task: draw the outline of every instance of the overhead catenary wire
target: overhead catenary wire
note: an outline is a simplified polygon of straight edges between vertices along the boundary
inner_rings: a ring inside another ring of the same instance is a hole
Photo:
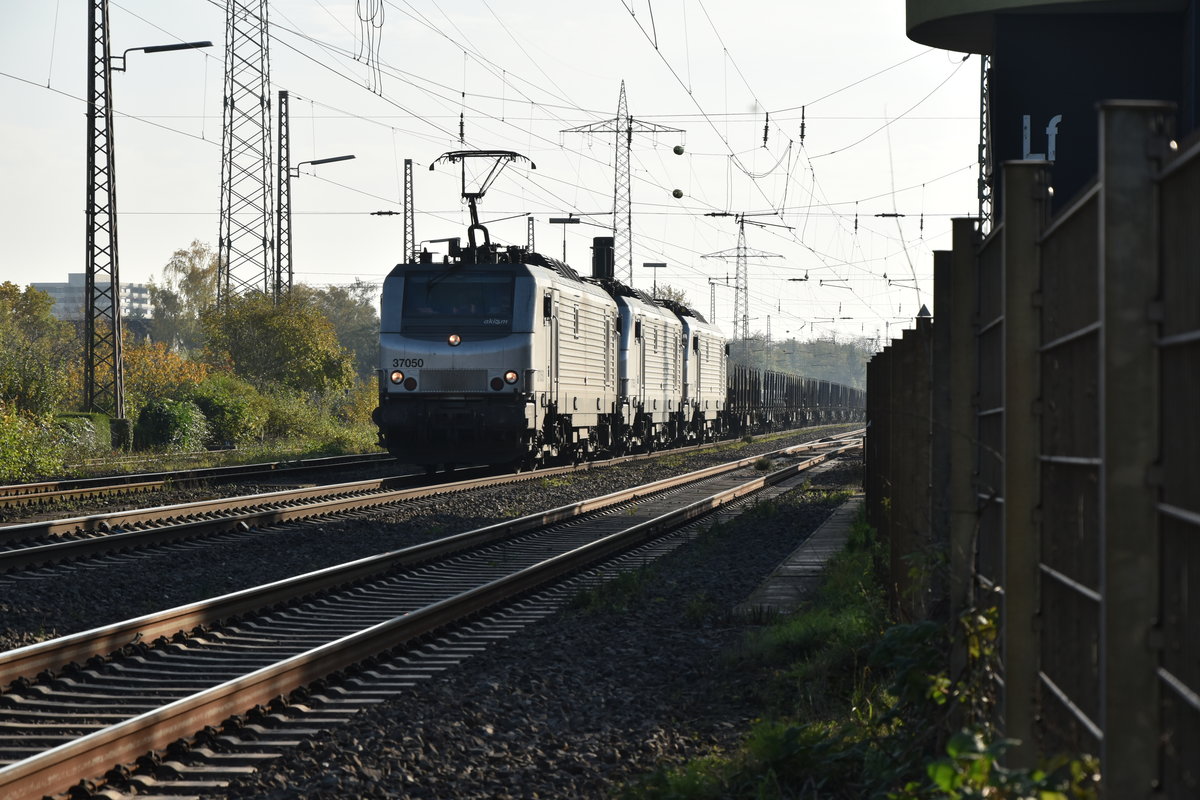
[[[839,266],[841,261],[859,261],[856,257],[848,254],[835,234],[826,235],[823,220],[837,217],[846,207],[822,202],[827,196],[813,174],[809,181],[812,170],[805,155],[788,154],[785,149],[787,142],[775,136],[778,116],[771,110],[769,122],[761,119],[757,122],[771,126],[769,166],[773,161],[778,175],[774,178],[767,178],[771,170],[764,171],[764,157],[755,164],[748,157],[740,156],[742,163],[750,168],[753,174],[763,179],[764,201],[762,205],[779,214],[803,216],[811,231],[816,230],[816,235],[811,240],[799,233],[805,229],[798,227],[798,236],[814,251],[823,255],[830,267]],[[471,92],[472,86],[468,85],[465,92],[468,106],[482,106],[484,111],[493,111],[492,101],[497,99],[502,103],[500,112],[493,117],[484,114],[479,118],[487,127],[475,130],[475,136],[488,135],[498,131],[520,137],[521,145],[533,140],[536,147],[547,141],[544,137],[535,138],[538,132],[534,123],[543,124],[544,116],[572,117],[583,111],[578,105],[562,104],[562,108],[554,109],[546,94],[529,92],[535,98],[528,101],[529,121],[519,120],[517,125],[502,128],[490,121],[494,118],[500,123],[510,122],[514,118],[504,110],[503,102],[512,100],[511,91],[528,86],[522,80],[520,63],[515,66],[510,62],[497,66],[502,89],[499,93],[485,92]],[[550,206],[557,199],[562,201],[563,209],[595,207],[592,199],[601,195],[601,188],[590,184],[589,172],[598,160],[588,158],[589,152],[585,147],[575,162],[581,171],[578,176],[544,173],[532,175],[519,175],[504,188],[507,193],[517,192],[522,197],[527,189],[531,194],[529,207]],[[393,149],[409,135],[419,135],[426,141],[437,142],[451,126],[445,124],[437,115],[428,113],[437,104],[424,101],[408,102],[403,94],[392,93],[384,102],[422,112],[422,119],[413,119],[413,124],[387,127]],[[715,203],[706,201],[715,196],[716,185],[704,185],[702,178],[688,187],[688,196],[697,202],[684,204],[696,207],[694,211],[677,205],[679,216],[693,215],[722,206],[719,198]],[[639,159],[634,179],[648,186],[671,186],[664,178],[664,171],[654,156]],[[651,36],[661,47],[670,35],[670,19],[664,24],[661,5],[653,11],[659,16],[653,27],[646,18],[647,26],[652,28]],[[339,65],[344,57],[328,58],[298,40],[292,40],[294,44],[300,44],[302,50],[311,53],[317,52],[317,58],[335,69],[345,77],[349,77],[349,70]],[[637,202],[637,213],[649,216],[659,215],[664,220],[675,211],[670,208],[658,208],[656,202]],[[720,231],[714,226],[700,221],[692,227],[692,237],[707,238]],[[747,76],[731,52],[728,64],[730,77],[736,75],[748,85]],[[694,154],[689,151],[687,176],[700,176],[699,169],[707,169],[707,165],[693,159]],[[381,196],[379,192],[360,192],[361,187],[354,186],[354,181],[343,182],[344,191],[351,191],[365,198]],[[748,190],[752,198],[757,190],[751,186],[746,186],[740,177],[736,177],[734,196],[739,198]],[[861,235],[864,239],[883,235],[884,231],[865,226]],[[676,241],[656,245],[674,253],[683,254]],[[471,83],[476,83],[475,76],[485,74],[475,69],[476,55],[471,54]],[[433,89],[432,98],[440,93],[429,83],[424,83],[422,90]],[[735,119],[739,112],[728,108],[725,118]],[[885,250],[900,252],[894,248],[885,248],[881,242],[875,249],[881,253]],[[730,142],[744,143],[737,139],[738,132],[734,130]],[[519,38],[509,29],[509,37],[514,42],[520,42]],[[829,186],[838,185],[829,181],[827,172],[821,171]],[[352,114],[360,119],[370,117],[369,113]],[[659,233],[658,239],[668,239],[664,228]],[[505,195],[498,193],[495,198],[503,204]],[[694,42],[688,42],[689,54],[694,52]],[[457,39],[453,29],[443,26],[448,33]],[[522,50],[518,47],[508,47],[514,54]],[[866,266],[878,273],[879,269],[866,262]],[[524,54],[531,64],[538,60]],[[343,103],[352,110],[356,108],[354,104]],[[714,112],[709,115],[719,120],[719,114]],[[704,8],[704,14],[718,10]],[[355,84],[363,86],[361,75]],[[685,78],[684,85],[690,85],[690,78]],[[938,209],[930,209],[931,218]],[[565,94],[550,88],[551,93]],[[709,248],[695,247],[696,252]],[[174,130],[169,126],[159,126],[167,130]],[[681,183],[688,183],[681,174]],[[897,241],[893,235],[888,238],[893,242]],[[662,118],[657,115],[646,115],[647,117]],[[389,10],[397,6],[389,3]],[[826,268],[824,264],[818,264],[818,268]],[[288,37],[282,30],[279,35]],[[313,113],[313,120],[320,119]],[[785,119],[781,112],[779,120]],[[655,150],[655,156],[662,155]],[[468,108],[467,115],[473,114]],[[414,77],[414,82],[422,82]],[[789,176],[786,180],[781,175]]]
[[[727,136],[722,134],[716,127],[713,122],[712,116],[708,114],[693,93],[689,91],[689,97],[696,106],[701,114],[725,145],[730,154],[730,163],[735,164],[752,179],[752,183],[762,192],[761,187],[757,187],[757,181],[753,180],[753,175],[750,170],[744,167],[733,148],[731,147]],[[662,53],[656,47],[656,51],[666,67],[680,84],[686,86],[683,82],[678,73]],[[645,37],[647,34],[645,28],[637,19],[632,6],[625,0],[620,0],[642,32]],[[718,41],[721,44],[723,63],[729,60],[728,48],[724,44],[724,42],[711,19],[709,16],[710,23],[716,32]],[[797,238],[796,243],[807,249],[815,255],[819,255],[816,250],[803,241]],[[734,66],[739,75],[748,86],[748,81],[745,81],[745,77],[735,63]],[[940,84],[934,90],[944,84],[953,74],[953,73]],[[705,9],[706,17],[708,11]],[[754,96],[752,89],[751,91],[752,96]]]
[[[215,2],[215,0],[210,0],[210,2]],[[703,112],[703,110],[701,107],[701,111]],[[311,41],[311,37],[309,37],[310,39]],[[735,64],[735,68],[736,70],[736,66]],[[740,70],[738,70],[739,72],[740,74]]]

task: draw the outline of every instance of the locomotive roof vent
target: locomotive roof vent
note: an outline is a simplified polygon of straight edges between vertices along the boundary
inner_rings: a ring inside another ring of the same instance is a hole
[[[615,274],[614,259],[614,237],[608,236],[606,237],[594,237],[592,251],[592,277],[598,280],[612,280]]]

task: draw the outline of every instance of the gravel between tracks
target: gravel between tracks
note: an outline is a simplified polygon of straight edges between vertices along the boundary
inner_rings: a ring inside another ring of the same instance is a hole
[[[827,517],[835,505],[813,494],[792,493],[727,523],[713,533],[657,562],[644,585],[624,607],[595,611],[572,609],[544,621],[470,659],[449,674],[359,714],[347,724],[322,733],[214,798],[277,800],[323,800],[335,798],[608,798],[615,788],[663,764],[733,750],[761,708],[758,695],[766,676],[732,657],[748,628],[730,620],[729,610],[750,593],[770,570]],[[861,477],[860,462],[835,467],[814,480],[814,487],[858,489]]]

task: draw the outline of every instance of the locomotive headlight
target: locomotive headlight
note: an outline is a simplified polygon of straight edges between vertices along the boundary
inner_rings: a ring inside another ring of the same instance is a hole
[[[519,377],[518,372],[511,370],[504,373],[504,379],[506,383],[511,385],[516,383]]]
[[[389,376],[391,383],[396,384],[400,384],[404,380],[405,376],[403,372],[398,370],[393,370]]]
[[[456,334],[450,334],[447,341],[450,346],[457,346],[461,343],[461,339],[460,335]]]

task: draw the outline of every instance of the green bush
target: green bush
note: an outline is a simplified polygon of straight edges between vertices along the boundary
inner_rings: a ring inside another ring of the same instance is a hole
[[[7,483],[26,481],[62,472],[64,464],[64,447],[50,419],[20,412],[0,401],[0,482]]]
[[[135,446],[140,449],[161,448],[168,451],[183,452],[204,449],[208,435],[208,424],[201,409],[193,401],[156,400],[144,406],[138,418],[134,433]]]
[[[113,448],[110,427],[110,418],[102,413],[70,412],[55,415],[55,424],[65,451],[76,461],[107,455]]]
[[[314,443],[315,447],[311,451],[314,456],[321,455],[340,455],[350,453],[368,452],[377,447],[377,437],[374,430],[359,426],[342,428],[332,427],[329,434],[321,440]]]
[[[267,409],[264,431],[266,439],[274,441],[286,441],[303,448],[315,455],[323,455],[370,451],[377,446],[376,430],[365,410],[364,393],[335,391],[322,394],[291,392],[281,388],[265,394]]]
[[[268,417],[269,402],[253,386],[234,376],[226,374],[214,374],[206,378],[193,392],[192,399],[204,414],[209,426],[210,443],[219,447],[244,445],[261,440]]]
[[[264,431],[267,438],[289,440],[323,438],[323,434],[331,434],[333,426],[325,410],[316,402],[306,394],[284,391],[274,391],[264,395],[267,402],[267,410]]]

